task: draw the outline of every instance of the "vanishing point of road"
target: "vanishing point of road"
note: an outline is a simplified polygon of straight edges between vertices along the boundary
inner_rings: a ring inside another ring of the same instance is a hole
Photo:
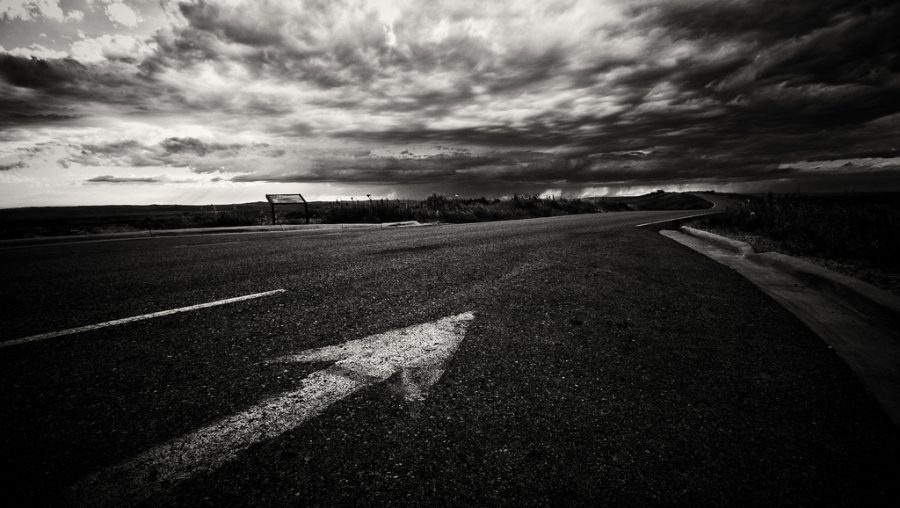
[[[900,436],[851,372],[817,336],[738,274],[637,224],[687,215],[685,211],[614,213],[474,224],[344,232],[212,235],[9,248],[2,250],[2,341],[278,290],[272,294],[0,348],[0,458],[5,506],[80,504],[83,500],[72,486],[95,473],[292,390],[328,363],[273,362],[269,360],[455,316],[467,316],[467,333],[424,399],[405,399],[391,382],[373,382],[278,436],[248,443],[216,468],[198,470],[165,493],[131,500],[149,506],[319,505],[888,505],[898,499]]]

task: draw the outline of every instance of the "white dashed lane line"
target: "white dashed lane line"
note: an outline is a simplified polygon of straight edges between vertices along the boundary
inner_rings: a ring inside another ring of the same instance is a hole
[[[73,328],[39,334],[7,341],[0,343],[0,348],[4,348],[78,333],[150,319],[185,312],[197,310],[280,294],[286,291],[284,288],[270,291],[247,295],[200,304],[184,307],[166,310],[89,325]]]
[[[679,217],[662,219],[645,223],[639,224],[634,227],[638,228],[650,225],[681,220],[708,215],[710,215],[710,211],[701,213]]]

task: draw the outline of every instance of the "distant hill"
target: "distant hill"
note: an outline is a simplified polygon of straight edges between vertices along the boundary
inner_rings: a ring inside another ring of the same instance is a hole
[[[712,207],[711,203],[692,194],[682,193],[672,193],[658,191],[640,196],[616,197],[588,198],[611,203],[624,203],[632,210],[638,211],[643,210],[683,210],[706,209]]]

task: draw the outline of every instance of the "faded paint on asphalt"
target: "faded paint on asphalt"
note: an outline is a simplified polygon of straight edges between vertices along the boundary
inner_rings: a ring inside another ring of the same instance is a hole
[[[210,472],[236,456],[251,445],[280,435],[319,414],[332,404],[370,385],[386,380],[400,371],[400,384],[407,400],[423,400],[427,389],[443,375],[445,364],[457,349],[474,314],[469,312],[426,323],[276,359],[275,362],[336,362],[330,368],[315,372],[302,381],[302,388],[271,399],[257,406],[146,452],[133,459],[91,475],[72,487],[72,498],[77,504],[85,506],[120,506],[165,493],[193,475]]]

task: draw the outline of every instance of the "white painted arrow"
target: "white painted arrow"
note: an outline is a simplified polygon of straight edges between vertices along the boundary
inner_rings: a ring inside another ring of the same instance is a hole
[[[330,367],[313,373],[304,379],[297,390],[279,395],[241,413],[227,417],[209,426],[175,439],[124,462],[100,471],[77,482],[70,488],[71,500],[80,505],[107,506],[135,503],[166,492],[193,475],[213,471],[252,445],[281,435],[324,411],[328,406],[364,388],[385,380],[399,372],[399,387],[407,400],[421,400],[428,390],[443,375],[445,362],[455,353],[474,314],[468,312],[432,322],[395,330],[334,346],[323,347],[276,359],[270,362],[316,362],[335,361]]]

